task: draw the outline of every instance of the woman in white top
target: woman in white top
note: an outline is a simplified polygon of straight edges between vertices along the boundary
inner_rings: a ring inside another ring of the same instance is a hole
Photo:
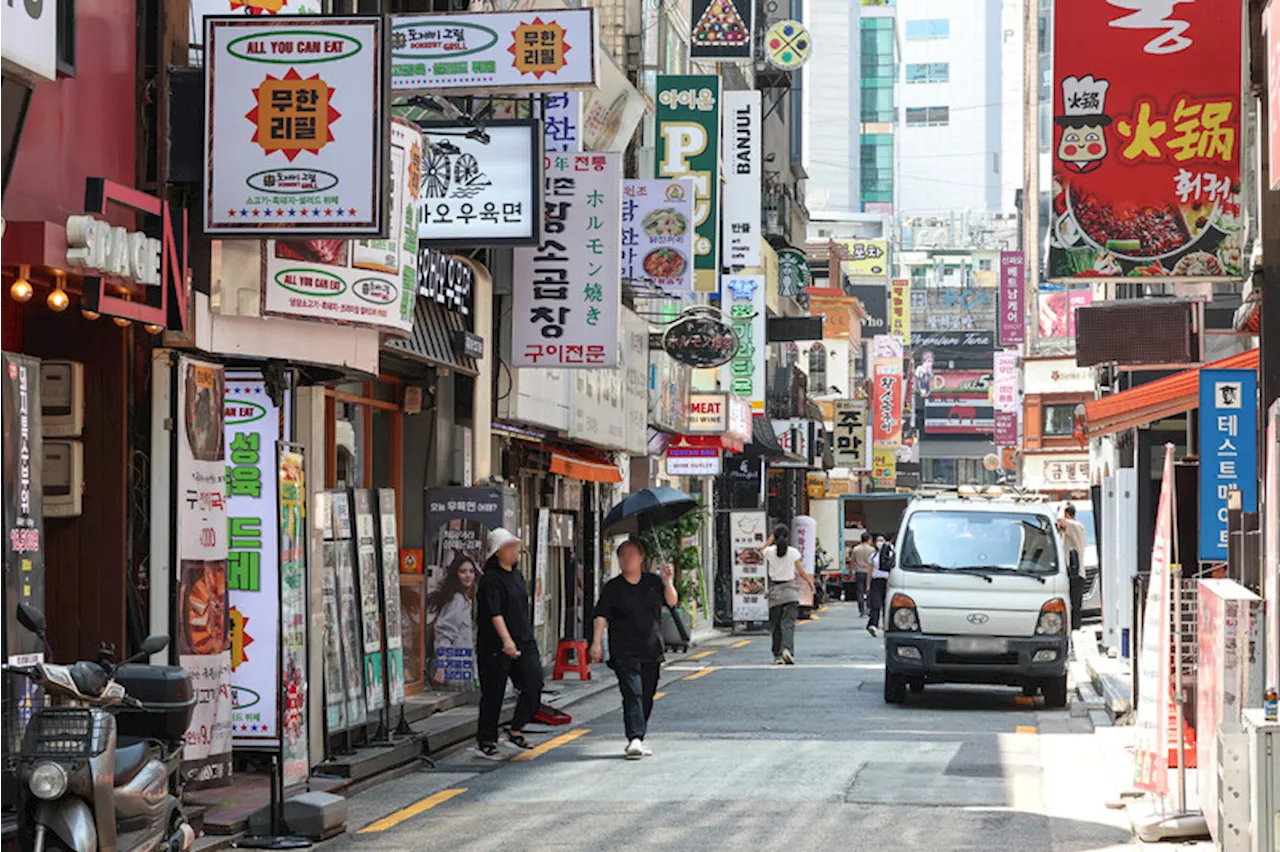
[[[772,644],[775,665],[794,664],[794,635],[799,606],[799,582],[804,582],[813,588],[813,577],[803,569],[800,552],[795,548],[789,546],[789,531],[785,525],[778,525],[762,551],[769,585],[768,591],[769,615]]]
[[[866,630],[875,637],[884,608],[888,580],[893,558],[892,547],[882,533],[875,537],[875,551],[871,557],[872,565],[869,600],[869,617]]]

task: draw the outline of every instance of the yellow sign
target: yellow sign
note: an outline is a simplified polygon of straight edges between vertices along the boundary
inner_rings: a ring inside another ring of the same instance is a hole
[[[827,496],[838,496],[852,493],[852,484],[848,478],[831,478],[828,483],[827,492]]]
[[[889,273],[889,257],[886,239],[837,240],[837,242],[846,250],[841,262],[841,269],[846,275],[887,277]]]
[[[567,64],[565,54],[570,48],[565,42],[565,30],[557,22],[544,22],[541,18],[535,18],[532,23],[521,23],[513,32],[513,43],[507,50],[513,55],[515,68],[522,74],[531,73],[539,80],[544,73],[556,73]]]
[[[872,475],[874,486],[890,488],[896,486],[896,449],[891,447],[878,447],[873,450],[872,465]]]
[[[828,483],[826,473],[808,473],[806,479],[806,483],[808,496],[812,499],[819,499],[825,497],[827,493]]]
[[[894,279],[891,286],[890,299],[890,334],[906,345],[910,345],[910,279]]]
[[[291,67],[284,76],[278,79],[269,75],[257,89],[253,90],[258,105],[245,116],[258,127],[254,139],[268,154],[281,150],[290,162],[304,149],[316,154],[334,138],[330,130],[330,124],[342,116],[330,106],[331,88],[317,75],[304,79]]]

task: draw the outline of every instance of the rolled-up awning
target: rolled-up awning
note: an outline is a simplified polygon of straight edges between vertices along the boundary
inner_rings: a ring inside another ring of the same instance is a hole
[[[550,472],[590,482],[609,483],[620,483],[623,478],[618,466],[603,454],[587,450],[558,449],[551,450]]]

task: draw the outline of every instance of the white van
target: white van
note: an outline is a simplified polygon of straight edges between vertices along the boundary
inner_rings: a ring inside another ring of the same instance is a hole
[[[919,693],[927,683],[975,683],[1019,686],[1027,696],[1042,692],[1048,707],[1066,706],[1070,592],[1065,559],[1051,506],[1001,499],[919,498],[907,508],[898,533],[895,564],[888,581],[884,699],[890,703],[903,703],[908,689]]]

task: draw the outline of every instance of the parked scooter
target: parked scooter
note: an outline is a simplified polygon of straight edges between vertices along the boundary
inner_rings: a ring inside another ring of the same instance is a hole
[[[18,761],[19,799],[19,837],[25,852],[50,852],[63,849],[78,852],[191,852],[195,837],[180,808],[179,770],[185,733],[196,703],[191,679],[181,667],[145,665],[137,662],[168,647],[169,637],[153,634],[142,643],[140,652],[119,665],[105,648],[94,661],[80,661],[70,665],[2,666],[6,675],[28,678],[56,700],[34,710],[28,723]],[[17,616],[20,625],[45,640],[45,616],[36,608],[20,603]]]

